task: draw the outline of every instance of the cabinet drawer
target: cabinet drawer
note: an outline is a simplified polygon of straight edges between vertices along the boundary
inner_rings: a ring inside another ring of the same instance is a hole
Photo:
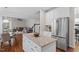
[[[32,50],[36,52],[39,51],[40,52],[41,51],[41,47],[37,45],[37,44],[30,40],[27,40]]]
[[[34,47],[30,47],[29,52],[40,52],[40,50],[39,49]]]
[[[35,52],[35,50],[32,46],[30,49],[30,52]]]
[[[34,46],[35,53],[36,52],[41,52],[41,48],[39,48],[36,46]]]
[[[34,42],[32,47],[36,50],[34,51],[39,51],[40,52],[41,51],[41,47],[39,46],[35,43]]]
[[[23,41],[23,47],[24,51],[33,52],[40,52],[41,51],[41,47],[39,46],[31,40],[32,39],[26,38],[24,36]]]

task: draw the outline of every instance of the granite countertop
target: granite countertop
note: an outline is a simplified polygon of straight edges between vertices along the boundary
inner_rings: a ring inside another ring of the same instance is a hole
[[[38,37],[34,37],[34,34],[33,36],[34,33],[26,33],[28,34],[24,34],[22,35],[26,36],[31,40],[40,46],[43,47],[51,43],[56,42],[57,39],[50,37],[43,37],[45,36],[41,37],[40,36]]]

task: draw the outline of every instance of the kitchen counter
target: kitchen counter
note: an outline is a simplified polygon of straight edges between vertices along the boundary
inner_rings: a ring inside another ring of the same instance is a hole
[[[51,37],[47,37],[43,36],[44,37],[40,36],[42,37],[38,36],[40,37],[34,37],[34,33],[23,33],[23,47],[24,51],[30,51],[28,52],[33,51],[34,53],[34,51],[38,52],[36,51],[45,52],[50,52],[48,51],[53,52],[51,51],[55,52],[56,50],[56,39]]]
[[[29,40],[31,40],[37,44],[42,47],[54,42],[55,40],[56,42],[56,39],[51,37],[43,37],[45,36],[41,37],[34,37],[34,34],[33,36],[34,33],[30,33],[28,34],[23,34],[29,38],[31,39]]]

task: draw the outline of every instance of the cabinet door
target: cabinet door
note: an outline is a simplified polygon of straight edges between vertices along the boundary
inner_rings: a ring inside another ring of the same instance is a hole
[[[27,51],[27,53],[30,49],[30,42],[28,38],[27,37],[23,37],[23,47],[24,51]]]
[[[47,45],[42,48],[42,52],[55,52],[56,50],[56,42],[54,42],[52,43]]]
[[[50,17],[47,13],[46,15],[45,24],[48,25],[50,25]]]
[[[35,43],[33,43],[33,46],[31,47],[33,47],[35,52],[41,52],[41,47],[39,46]]]
[[[24,51],[28,51],[28,48],[29,44],[25,38],[23,41],[23,49]]]
[[[52,22],[53,24],[53,15],[51,13],[47,13],[46,15],[45,24],[47,25],[51,25]]]

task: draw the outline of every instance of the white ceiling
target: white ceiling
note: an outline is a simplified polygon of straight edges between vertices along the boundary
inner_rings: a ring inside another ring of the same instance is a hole
[[[40,9],[43,9],[45,11],[51,8],[52,7],[7,7],[9,8],[4,7],[6,8],[2,7],[0,9],[0,16],[2,16],[15,17],[20,18],[27,19],[34,16],[34,15],[40,11]],[[36,16],[35,15],[35,17],[36,17]]]

